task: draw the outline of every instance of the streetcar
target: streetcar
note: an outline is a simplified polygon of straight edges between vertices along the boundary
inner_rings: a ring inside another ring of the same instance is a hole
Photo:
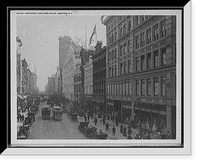
[[[42,109],[42,118],[43,120],[50,119],[51,111],[49,106],[44,106]]]
[[[56,120],[62,120],[63,111],[61,107],[59,106],[54,106],[53,111],[53,119]]]

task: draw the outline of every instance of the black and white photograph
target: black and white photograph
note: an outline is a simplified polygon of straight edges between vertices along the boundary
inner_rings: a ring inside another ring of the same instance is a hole
[[[11,82],[11,147],[39,147],[90,148],[94,147],[101,148],[138,148],[140,153],[144,147],[157,148],[183,148],[184,138],[184,118],[186,113],[184,112],[183,71],[183,10],[177,9],[147,10],[71,10],[53,9],[38,9],[13,10],[10,14]]]

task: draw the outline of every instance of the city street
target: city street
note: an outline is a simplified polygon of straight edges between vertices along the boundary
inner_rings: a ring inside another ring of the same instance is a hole
[[[47,103],[41,103],[39,107],[39,112],[36,116],[36,122],[34,122],[30,129],[31,129],[31,134],[29,138],[30,139],[85,139],[85,136],[79,132],[78,127],[78,123],[76,122],[71,122],[71,121],[68,117],[67,119],[67,114],[64,114],[63,117],[62,121],[55,121],[51,116],[51,119],[49,120],[43,120],[42,117],[41,108]]]
[[[39,106],[39,112],[36,116],[36,122],[34,122],[30,128],[30,134],[29,139],[88,139],[79,131],[78,127],[79,123],[77,122],[72,122],[70,118],[64,112],[62,119],[62,121],[55,121],[51,116],[51,119],[49,120],[43,120],[42,118],[41,109],[45,104],[46,106],[46,101],[45,103],[41,103]],[[105,125],[103,125],[99,119],[96,127],[93,120],[92,121],[91,119],[89,124],[95,126],[99,132],[101,128],[102,132],[104,132],[108,134],[108,138],[106,139],[127,139],[127,137],[122,135],[120,132],[120,123],[117,128],[116,126],[116,132],[114,136],[112,133],[112,126],[115,125],[111,120],[105,121],[109,123],[109,131],[106,131],[105,129]],[[134,139],[136,132],[136,130],[133,130],[132,136]]]

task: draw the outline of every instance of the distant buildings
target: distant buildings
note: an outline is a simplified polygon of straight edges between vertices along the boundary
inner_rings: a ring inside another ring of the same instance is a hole
[[[16,38],[17,46],[17,66],[16,70],[17,74],[17,92],[18,96],[19,94],[21,95],[34,94],[38,92],[37,81],[37,77],[36,72],[31,72],[31,70],[30,70],[27,62],[26,59],[21,60],[21,54],[20,49],[22,45],[22,42],[20,38],[18,37]]]

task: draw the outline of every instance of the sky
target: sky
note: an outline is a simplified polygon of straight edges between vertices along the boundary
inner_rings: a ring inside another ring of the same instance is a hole
[[[87,44],[89,44],[89,39],[92,33],[94,26],[96,25],[97,36],[97,40],[103,41],[103,45],[106,45],[106,27],[102,24],[100,19],[101,15],[99,14],[91,15],[84,15],[73,13],[68,15],[64,14],[53,16],[55,15],[24,15],[26,14],[16,16],[16,34],[21,38],[23,45],[21,48],[21,59],[25,58],[28,64],[31,71],[34,71],[34,67],[36,68],[37,80],[37,85],[40,91],[44,91],[47,80],[51,75],[56,73],[56,70],[58,66],[59,56],[59,44],[58,40],[59,36],[69,36],[73,39],[77,38],[85,40],[86,32],[87,34]]]

